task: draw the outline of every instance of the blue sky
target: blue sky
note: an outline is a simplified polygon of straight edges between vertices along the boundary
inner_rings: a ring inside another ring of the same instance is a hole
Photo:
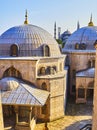
[[[80,23],[80,27],[87,26],[88,23],[90,18],[91,12],[93,16],[93,21],[96,26],[97,24],[97,0],[0,0],[0,34],[2,33],[9,28],[14,26],[23,24],[24,20],[25,11],[26,9],[28,10],[29,22],[30,23],[41,27],[45,29],[53,35],[53,29],[54,23],[56,20],[57,26],[57,27],[60,26],[62,31],[60,32],[62,32],[68,29],[69,30],[72,32],[76,30],[77,23],[78,19]]]

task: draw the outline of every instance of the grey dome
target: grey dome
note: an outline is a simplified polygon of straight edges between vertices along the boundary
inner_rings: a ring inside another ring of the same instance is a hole
[[[49,45],[48,46],[50,50],[50,55],[52,56],[58,54],[59,55],[60,53],[59,48],[57,43],[54,39],[48,32],[41,28],[34,25],[28,24],[23,24],[25,25],[16,26],[9,29],[3,33],[0,37],[0,50],[3,50],[3,54],[5,50],[8,51],[10,50],[10,46],[13,44],[16,44],[19,48],[20,56],[42,56],[43,47],[41,46],[45,45]],[[6,52],[7,54],[8,56],[8,52]],[[55,53],[56,51],[56,54]]]
[[[0,87],[2,91],[10,91],[16,89],[19,85],[19,84],[18,80],[12,77],[7,77],[5,78],[4,78],[0,80]]]
[[[68,30],[67,30],[61,34],[60,39],[62,40],[63,44],[65,44],[67,40],[71,34],[72,33]]]
[[[68,39],[63,49],[63,52],[65,50],[69,50],[67,49],[71,50],[75,50],[76,43],[77,44],[79,45],[84,44],[86,46],[85,50],[95,50],[94,45],[95,40],[97,40],[97,26],[85,26],[87,27],[83,27],[74,32]],[[79,50],[81,49],[83,48],[79,48]]]

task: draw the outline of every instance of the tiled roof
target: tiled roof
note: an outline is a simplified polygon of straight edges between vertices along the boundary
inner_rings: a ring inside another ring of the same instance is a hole
[[[18,87],[13,89],[14,90],[8,90],[10,91],[6,90],[1,92],[2,104],[15,105],[29,105],[36,106],[40,106],[44,105],[49,95],[49,92],[39,89],[35,88],[35,86],[29,85],[23,82],[18,81],[20,82],[19,83]],[[2,85],[0,87],[3,87],[3,83]],[[15,84],[16,83],[12,84],[15,85]],[[11,78],[10,80],[12,80]],[[9,85],[10,87],[10,84]]]

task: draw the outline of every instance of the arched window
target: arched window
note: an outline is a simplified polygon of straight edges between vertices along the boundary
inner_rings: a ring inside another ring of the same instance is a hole
[[[75,49],[79,49],[79,43],[76,43],[75,45]]]
[[[22,77],[21,73],[12,66],[12,67],[9,68],[4,72],[3,77],[9,77],[9,76],[13,77],[22,78]]]
[[[80,49],[83,50],[87,49],[86,48],[86,44],[85,43],[81,43],[80,45]]]
[[[92,60],[92,67],[95,67],[95,60]]]
[[[90,83],[89,81],[88,88],[94,88],[94,81],[91,81]]]
[[[91,61],[89,59],[88,64],[88,68],[91,68]]]
[[[40,75],[45,75],[46,71],[45,73],[45,67],[41,67],[40,70]]]
[[[49,47],[48,45],[44,45],[44,56],[50,56],[50,52]]]
[[[13,56],[18,56],[18,46],[16,44],[12,44],[14,45],[11,45],[10,50],[10,55]]]
[[[45,82],[43,82],[41,86],[42,91],[43,90],[47,90],[47,86]]]

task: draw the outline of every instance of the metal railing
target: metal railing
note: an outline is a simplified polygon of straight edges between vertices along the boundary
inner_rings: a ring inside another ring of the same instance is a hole
[[[81,128],[79,129],[82,130],[92,130],[92,124],[87,124]]]

